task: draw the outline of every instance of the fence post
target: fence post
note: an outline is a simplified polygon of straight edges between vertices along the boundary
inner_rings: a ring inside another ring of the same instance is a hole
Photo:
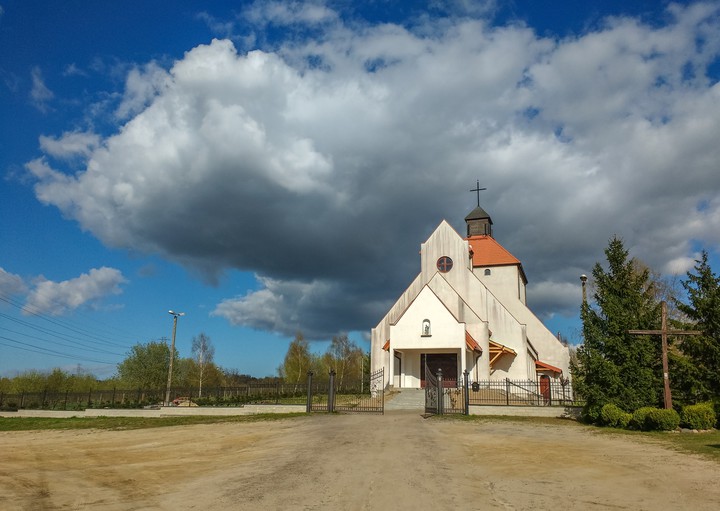
[[[335,402],[335,379],[336,373],[333,368],[329,373],[329,378],[328,401],[328,412],[334,412],[335,405],[334,400]]]
[[[66,389],[64,400],[63,410],[67,410],[67,400],[69,391],[67,390]]]
[[[510,387],[509,380],[510,379],[506,378],[506,406],[510,406],[509,405]]]
[[[464,372],[464,384],[463,388],[464,400],[464,415],[469,415],[469,373],[466,368]]]
[[[437,380],[438,390],[437,411],[438,415],[442,415],[444,407],[444,393],[442,377],[442,370],[443,369],[439,368],[436,376]]]
[[[91,407],[92,399],[92,390],[89,390],[88,397],[87,407],[89,408]]]
[[[276,383],[276,397],[275,404],[278,404],[279,402],[280,388],[280,384],[279,379]]]
[[[312,410],[312,386],[313,372],[308,370],[307,375],[307,394],[306,413],[310,413]]]
[[[19,408],[24,408],[24,399],[25,393],[23,390],[21,393],[21,397],[20,404]]]
[[[552,406],[552,382],[550,379],[548,382],[548,406]]]

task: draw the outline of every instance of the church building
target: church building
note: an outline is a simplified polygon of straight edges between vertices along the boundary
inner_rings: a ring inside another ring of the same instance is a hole
[[[569,350],[543,324],[526,305],[526,277],[521,262],[492,237],[492,218],[479,206],[465,218],[467,230],[465,239],[444,220],[421,246],[419,274],[371,333],[371,362],[373,371],[384,368],[386,384],[395,388],[424,388],[426,363],[434,375],[441,368],[445,380],[461,379],[467,369],[471,381],[492,380],[531,380],[565,378],[569,376]]]

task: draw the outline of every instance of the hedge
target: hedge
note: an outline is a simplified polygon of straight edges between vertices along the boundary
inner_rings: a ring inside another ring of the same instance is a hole
[[[645,430],[652,431],[671,431],[677,429],[680,423],[680,415],[673,409],[653,409],[648,412],[645,417]]]
[[[608,403],[601,408],[599,420],[601,424],[606,426],[620,428],[626,428],[631,420],[632,415],[624,411],[614,404]]]
[[[717,418],[712,403],[703,403],[699,404],[686,406],[682,408],[681,422],[684,426],[691,429],[702,430],[712,429],[715,425]]]

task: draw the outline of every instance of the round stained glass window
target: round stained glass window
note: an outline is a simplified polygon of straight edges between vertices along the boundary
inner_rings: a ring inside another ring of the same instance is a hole
[[[453,262],[451,258],[447,256],[441,256],[437,261],[437,268],[440,272],[445,273],[451,270],[453,266]]]

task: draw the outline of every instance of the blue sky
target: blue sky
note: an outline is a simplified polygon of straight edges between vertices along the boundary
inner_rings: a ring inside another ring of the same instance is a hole
[[[716,2],[470,2],[205,2],[103,2],[0,1],[0,299],[0,375],[28,369],[82,368],[108,377],[132,344],[171,336],[170,308],[187,314],[179,320],[177,343],[181,356],[189,356],[192,337],[204,331],[214,341],[218,364],[257,376],[274,374],[295,331],[303,331],[320,351],[332,335],[343,330],[367,349],[367,334],[419,270],[418,247],[444,217],[462,233],[462,219],[474,207],[473,183],[487,187],[480,201],[493,218],[496,238],[523,262],[529,280],[528,301],[552,331],[578,341],[579,274],[589,273],[612,235],[620,235],[632,253],[666,276],[683,275],[703,248],[717,269],[720,237],[720,85],[720,4]]]

